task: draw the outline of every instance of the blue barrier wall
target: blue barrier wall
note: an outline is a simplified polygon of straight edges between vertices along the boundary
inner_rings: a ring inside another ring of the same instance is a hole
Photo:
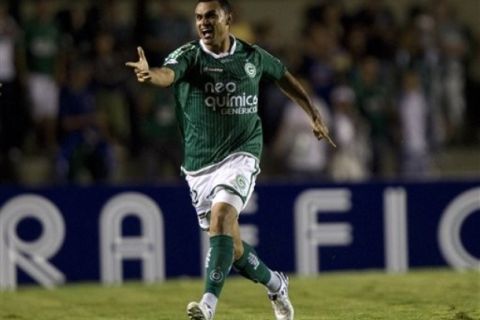
[[[403,272],[412,267],[435,266],[451,266],[457,268],[476,268],[480,266],[480,182],[402,183],[394,184],[380,183],[329,185],[259,185],[246,211],[239,217],[245,237],[256,246],[261,258],[274,268],[306,275],[335,270],[383,269],[393,272]],[[15,287],[16,283],[37,282],[49,287],[63,282],[86,281],[120,282],[123,278],[135,279],[143,277],[147,281],[158,281],[170,277],[201,275],[206,241],[199,228],[186,185],[151,187],[62,187],[34,189],[0,188],[0,288]],[[105,249],[100,249],[103,238]],[[60,218],[55,220],[55,212]]]

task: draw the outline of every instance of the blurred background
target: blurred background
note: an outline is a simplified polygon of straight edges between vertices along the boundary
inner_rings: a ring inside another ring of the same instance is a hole
[[[314,139],[307,118],[300,109],[287,100],[273,84],[263,83],[259,108],[264,127],[265,143],[261,181],[298,180],[338,181],[456,179],[480,178],[480,23],[480,0],[348,0],[255,0],[233,1],[235,17],[232,33],[243,40],[260,45],[279,57],[304,84],[324,116],[338,147],[334,149]],[[161,65],[165,56],[180,45],[196,38],[193,23],[193,12],[196,1],[150,0],[106,0],[90,1],[30,0],[0,0],[0,183],[30,186],[44,185],[105,183],[110,184],[169,183],[181,181],[179,170],[182,152],[174,114],[172,91],[138,84],[132,72],[123,65],[127,61],[136,60],[136,45],[144,46],[151,67]]]

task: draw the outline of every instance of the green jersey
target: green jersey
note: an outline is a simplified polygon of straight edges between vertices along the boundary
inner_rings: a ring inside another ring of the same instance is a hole
[[[58,54],[60,47],[60,32],[56,25],[53,22],[49,23],[44,23],[37,21],[32,21],[27,24],[25,30],[25,37],[27,56],[27,64],[30,71],[53,76],[55,72],[55,62],[58,58]]]
[[[261,79],[279,80],[286,73],[286,68],[280,61],[258,46],[248,44],[232,37],[233,43],[229,52],[218,55],[211,52],[205,47],[201,41],[193,41],[177,49],[166,58],[163,66],[172,69],[175,74],[174,86],[176,103],[176,112],[184,145],[184,155],[183,170],[188,172],[197,171],[208,166],[219,162],[231,154],[239,152],[249,153],[259,158],[262,150],[263,140],[261,123],[258,113],[258,100],[259,84]]]

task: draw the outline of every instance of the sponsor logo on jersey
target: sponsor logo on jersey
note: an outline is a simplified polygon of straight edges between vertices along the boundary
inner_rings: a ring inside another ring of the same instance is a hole
[[[209,67],[205,67],[204,70],[204,72],[208,72],[221,73],[224,71],[222,68],[215,68]]]
[[[249,62],[247,62],[244,67],[244,69],[247,74],[250,78],[254,78],[255,77],[257,72],[256,69],[255,65]]]
[[[168,58],[167,58],[164,63],[165,65],[174,64],[178,64],[178,61],[176,59]]]
[[[235,115],[256,113],[258,108],[258,99],[257,95],[248,95],[244,92],[240,94],[237,91],[237,84],[234,82],[229,82],[225,83],[221,82],[211,83],[213,82],[207,82],[204,89],[206,94],[206,97],[204,101],[205,105],[215,111],[220,110],[221,115]]]

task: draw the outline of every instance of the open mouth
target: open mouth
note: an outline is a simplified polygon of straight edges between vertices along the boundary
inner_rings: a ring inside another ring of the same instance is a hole
[[[201,29],[201,32],[203,36],[203,38],[208,40],[209,39],[213,39],[213,28],[203,28],[205,29]]]

